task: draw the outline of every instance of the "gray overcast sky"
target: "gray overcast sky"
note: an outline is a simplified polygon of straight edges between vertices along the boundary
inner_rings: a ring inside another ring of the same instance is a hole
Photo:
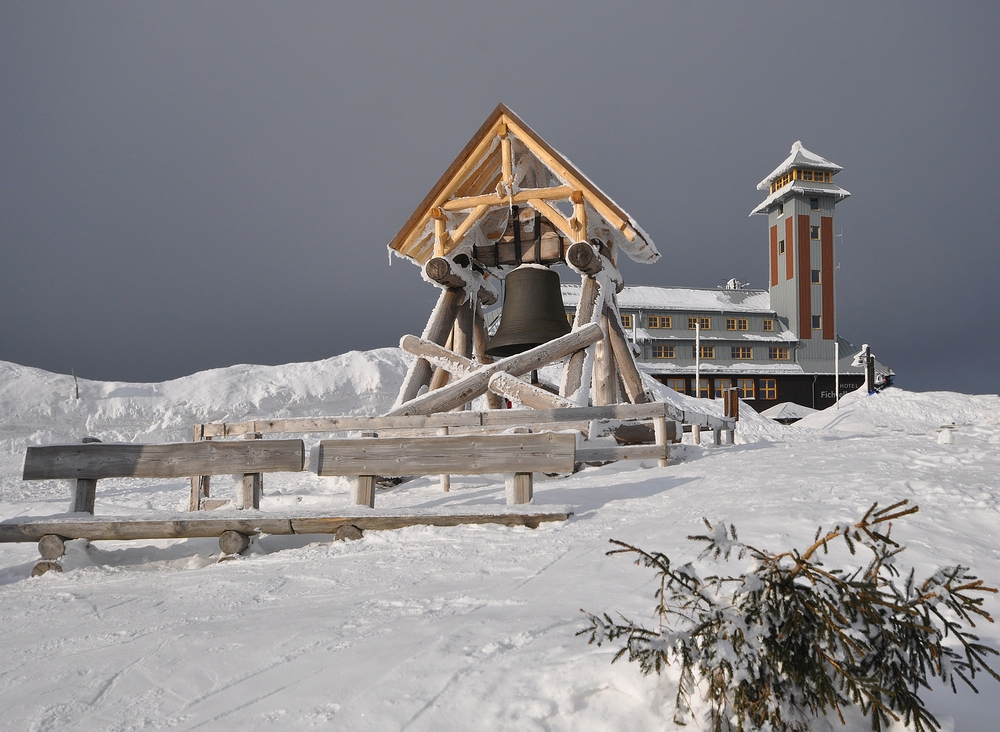
[[[1000,308],[996,282],[1000,271],[1000,4],[993,2],[648,2],[204,3],[2,2],[0,6],[0,359],[90,378],[152,382],[233,363],[283,363],[396,344],[401,334],[420,333],[436,295],[412,264],[397,259],[389,267],[385,246],[497,103],[503,101],[636,218],[664,254],[656,265],[625,267],[629,283],[713,287],[732,277],[767,286],[767,221],[747,214],[763,198],[755,184],[785,158],[794,140],[846,168],[836,179],[854,195],[838,206],[838,331],[854,343],[868,342],[907,389],[1000,392]]]

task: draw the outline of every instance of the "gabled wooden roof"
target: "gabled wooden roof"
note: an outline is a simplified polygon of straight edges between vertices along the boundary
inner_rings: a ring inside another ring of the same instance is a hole
[[[471,246],[491,243],[503,232],[511,205],[532,206],[566,237],[575,241],[598,237],[613,247],[617,246],[636,262],[651,263],[660,256],[653,242],[631,217],[556,150],[550,146],[508,108],[499,104],[420,204],[388,246],[390,250],[421,265],[436,254],[451,254]],[[587,231],[581,231],[581,220]]]

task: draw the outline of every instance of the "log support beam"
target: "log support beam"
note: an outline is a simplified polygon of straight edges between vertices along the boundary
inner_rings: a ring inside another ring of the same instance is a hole
[[[458,308],[465,297],[465,291],[460,288],[448,288],[442,292],[425,328],[423,338],[439,345],[445,343],[451,332]],[[401,404],[412,400],[424,386],[429,385],[432,375],[431,365],[425,360],[418,357],[410,367],[396,402]]]

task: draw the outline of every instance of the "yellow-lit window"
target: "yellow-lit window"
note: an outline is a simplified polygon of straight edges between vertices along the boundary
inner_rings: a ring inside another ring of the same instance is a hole
[[[670,359],[675,358],[675,346],[671,344],[654,344],[652,347],[652,357],[655,359]]]
[[[753,351],[752,347],[746,346],[733,346],[731,349],[731,355],[732,359],[748,360],[753,358]]]
[[[711,318],[705,317],[688,317],[688,330],[695,330],[696,326],[700,325],[701,330],[711,330]]]
[[[749,327],[748,319],[744,318],[740,318],[742,319],[738,319],[737,324],[738,330],[743,331],[748,331]]]
[[[701,398],[709,398],[709,394],[710,380],[706,378],[699,380],[698,392],[699,392],[698,396]]]
[[[723,398],[723,391],[732,387],[732,379],[728,378],[718,378],[713,380],[714,382],[714,396],[717,400]]]
[[[755,381],[751,377],[746,379],[737,379],[737,386],[738,394],[741,399],[748,400],[755,398]]]
[[[575,317],[575,313],[573,312],[568,312],[567,311],[566,316],[567,321],[571,324],[574,322]]]
[[[760,395],[763,400],[776,400],[777,398],[776,379],[760,379]]]
[[[666,384],[668,387],[681,394],[687,394],[687,382],[685,378],[670,378],[666,380]]]
[[[672,320],[670,316],[647,315],[647,328],[672,328]]]
[[[715,359],[715,349],[714,345],[700,345],[700,359]],[[693,347],[692,350],[693,355],[696,353],[697,349]]]
[[[630,329],[633,327],[633,316],[630,314],[622,314],[621,317],[622,326],[625,328]]]
[[[774,347],[769,347],[769,358],[772,360],[789,360],[790,354],[790,349],[787,347],[776,346]]]
[[[734,332],[737,328],[737,322],[735,318],[726,318],[726,329]]]
[[[773,319],[763,319],[763,331],[768,332],[774,332],[774,323]]]

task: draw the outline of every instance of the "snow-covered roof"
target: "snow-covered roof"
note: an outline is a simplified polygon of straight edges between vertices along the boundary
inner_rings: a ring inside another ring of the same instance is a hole
[[[851,196],[850,192],[833,183],[822,183],[794,180],[770,195],[760,204],[751,211],[750,215],[767,213],[775,204],[793,195],[817,195],[833,197],[839,201]]]
[[[772,181],[794,168],[807,168],[825,170],[836,172],[843,171],[842,167],[804,148],[801,141],[796,141],[791,148],[790,155],[773,171],[757,185],[757,190],[768,190]]]
[[[641,286],[627,286],[617,296],[619,310],[637,309],[650,310],[675,310],[713,312],[738,312],[768,314],[772,314],[769,291],[744,289],[736,290],[724,289]],[[575,307],[579,301],[581,285],[574,283],[561,284],[564,305]]]

